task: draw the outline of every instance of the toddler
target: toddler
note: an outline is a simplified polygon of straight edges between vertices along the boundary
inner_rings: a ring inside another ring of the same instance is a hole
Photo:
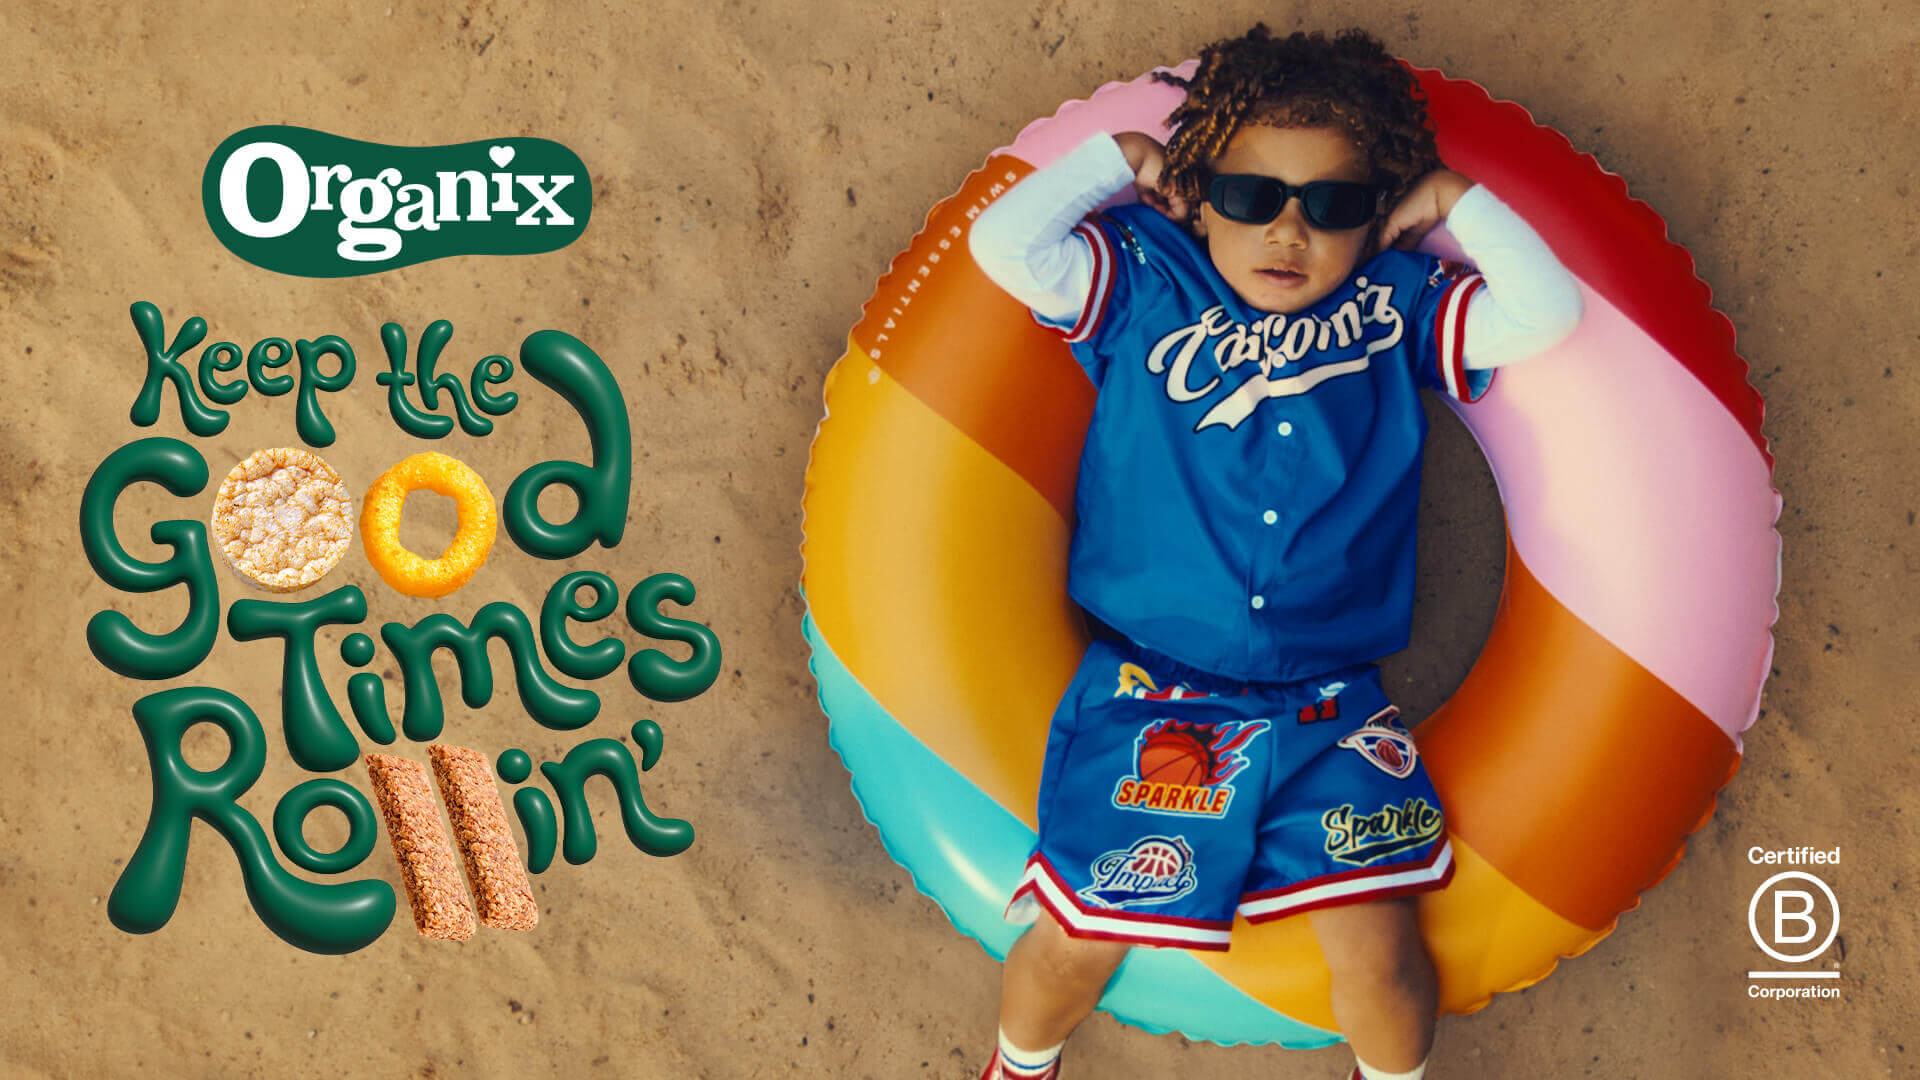
[[[1187,90],[1166,146],[1143,134],[1099,135],[1015,186],[975,221],[969,247],[985,274],[1065,337],[1098,394],[1079,469],[1068,588],[1099,630],[1052,719],[1038,809],[1039,839],[1007,917],[1033,923],[1005,960],[999,1040],[984,1079],[1056,1076],[1061,1048],[1132,945],[1225,950],[1235,914],[1256,922],[1307,912],[1331,972],[1332,1010],[1366,1080],[1422,1077],[1432,1040],[1438,988],[1409,897],[1446,886],[1454,869],[1441,806],[1372,661],[1408,645],[1424,418],[1421,385],[1471,403],[1486,391],[1497,367],[1544,351],[1571,333],[1582,314],[1579,288],[1535,233],[1487,190],[1441,167],[1414,78],[1362,30],[1274,38],[1263,27],[1205,48],[1192,78],[1158,77]],[[1411,249],[1443,219],[1480,272]],[[1086,216],[1130,186],[1140,203]]]

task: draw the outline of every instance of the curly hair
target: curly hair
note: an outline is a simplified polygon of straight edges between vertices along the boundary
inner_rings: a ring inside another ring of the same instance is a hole
[[[1321,32],[1295,32],[1285,38],[1274,38],[1262,23],[1243,36],[1218,41],[1203,49],[1191,79],[1157,71],[1154,79],[1186,89],[1186,99],[1166,120],[1175,131],[1167,144],[1163,184],[1197,206],[1204,195],[1209,163],[1223,153],[1242,124],[1345,129],[1370,165],[1372,183],[1382,194],[1381,208],[1394,206],[1419,177],[1441,165],[1426,111],[1426,100],[1415,79],[1373,36],[1358,28],[1342,30],[1331,41]]]

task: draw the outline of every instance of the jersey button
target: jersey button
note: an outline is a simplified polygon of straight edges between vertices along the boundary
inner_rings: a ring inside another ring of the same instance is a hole
[[[1251,607],[1256,610],[1263,609],[1265,602],[1264,597],[1260,595],[1254,595],[1250,601]]]
[[[1262,519],[1266,525],[1272,525],[1277,522],[1278,516],[1276,511],[1269,509],[1263,513]]]
[[[1290,436],[1293,431],[1293,426],[1290,422],[1282,421],[1278,426],[1277,430],[1279,435],[1283,436]]]

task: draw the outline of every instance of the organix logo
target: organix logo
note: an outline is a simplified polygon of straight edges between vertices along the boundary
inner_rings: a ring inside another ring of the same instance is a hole
[[[581,235],[591,214],[592,192],[584,165],[574,153],[558,143],[538,138],[506,138],[435,147],[399,147],[353,140],[310,129],[272,125],[248,128],[225,139],[208,160],[202,183],[203,206],[213,232],[230,251],[253,265],[286,274],[313,277],[355,276],[461,254],[532,254],[560,249]]]

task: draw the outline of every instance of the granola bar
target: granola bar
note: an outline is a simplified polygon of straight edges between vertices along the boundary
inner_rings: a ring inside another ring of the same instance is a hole
[[[426,765],[396,756],[369,753],[365,759],[373,789],[379,803],[419,934],[429,938],[467,940],[475,934],[475,918],[439,817],[439,810],[430,788]]]
[[[532,930],[537,923],[538,909],[485,755],[473,749],[433,743],[427,748],[437,784],[464,861],[481,923],[494,929]]]

